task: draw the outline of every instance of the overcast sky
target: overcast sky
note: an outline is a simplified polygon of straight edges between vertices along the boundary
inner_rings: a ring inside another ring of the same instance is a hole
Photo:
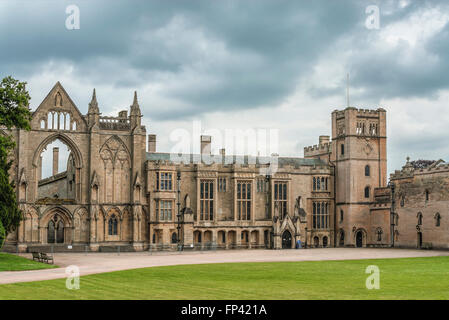
[[[158,151],[169,151],[172,145],[168,136],[177,128],[191,129],[193,120],[200,120],[204,129],[245,129],[250,128],[279,129],[279,154],[287,156],[303,156],[303,147],[316,144],[319,135],[330,134],[331,111],[346,107],[345,87],[346,74],[350,73],[350,105],[359,108],[385,108],[388,112],[388,170],[400,169],[408,155],[413,159],[449,159],[449,145],[444,138],[449,135],[449,23],[449,1],[342,1],[283,1],[279,0],[201,1],[188,0],[178,1],[75,1],[10,1],[0,0],[0,77],[9,75],[27,82],[32,97],[31,106],[34,110],[56,82],[60,81],[82,113],[86,113],[92,90],[96,88],[100,111],[105,115],[114,115],[132,104],[133,92],[137,90],[147,132],[158,134]],[[76,4],[80,10],[80,30],[66,29],[66,6]],[[368,29],[365,23],[369,15],[365,11],[370,4],[380,7],[380,29]]]

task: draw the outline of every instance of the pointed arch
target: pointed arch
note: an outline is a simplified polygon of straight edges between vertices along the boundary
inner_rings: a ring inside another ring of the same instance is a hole
[[[73,224],[72,219],[73,221],[73,214],[66,208],[62,206],[53,206],[48,208],[43,212],[39,223],[40,227],[46,227],[50,219],[55,215],[56,215],[60,216],[64,223],[65,228],[66,227],[71,227]]]
[[[58,90],[55,95],[55,103],[54,105],[58,107],[59,106],[63,106],[63,102],[61,93]]]
[[[102,153],[104,149],[109,151],[112,157],[112,160],[114,163],[118,156],[120,160],[120,157],[119,152],[121,149],[125,151],[129,161],[130,158],[131,160],[131,155],[129,150],[125,143],[123,142],[121,138],[116,135],[113,135],[110,137],[105,141],[100,149],[100,153]]]
[[[434,216],[435,222],[435,226],[438,227],[440,226],[441,220],[441,216],[439,212],[437,212]]]
[[[111,236],[117,236],[118,234],[118,219],[114,212],[108,219],[108,235]]]
[[[418,212],[417,217],[417,225],[419,226],[423,224],[423,216],[421,212]]]
[[[105,219],[108,219],[108,217],[115,213],[121,221],[122,218],[123,220],[123,213],[121,209],[120,211],[120,208],[116,206],[112,206],[108,208],[105,213]]]
[[[113,187],[111,188],[102,187],[102,195],[105,202],[110,202],[129,203],[130,199],[133,195],[131,188],[132,183],[131,170],[131,155],[126,145],[117,135],[113,135],[104,142],[100,149],[100,156],[103,161],[103,167],[99,170],[99,174],[103,177],[103,186],[111,185]]]
[[[355,230],[353,237],[354,237],[353,240],[355,247],[366,247],[367,239],[367,233],[365,229],[364,228],[360,228]]]
[[[74,122],[74,121],[79,122],[80,128],[83,131],[85,131],[87,127],[87,123],[83,115],[79,110],[64,88],[59,81],[53,86],[53,87],[42,101],[35,111],[33,112],[31,124],[32,128],[40,130],[40,121],[44,115],[46,118],[48,114],[56,109],[60,109],[62,111],[69,112],[71,115],[71,121]],[[57,106],[56,102],[58,94],[60,96],[62,107],[61,105]],[[51,128],[50,121],[47,124],[47,128]]]
[[[46,146],[59,139],[60,140],[69,147],[70,150],[74,157],[75,163],[75,167],[80,170],[83,166],[82,154],[76,144],[65,134],[58,132],[53,134],[46,137],[38,146],[34,153],[32,165],[36,168],[38,167],[38,161],[41,154]]]

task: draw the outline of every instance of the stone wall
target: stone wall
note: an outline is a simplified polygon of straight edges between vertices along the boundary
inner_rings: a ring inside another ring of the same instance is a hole
[[[397,172],[391,176],[391,180],[396,184],[397,222],[395,240],[395,246],[400,247],[415,248],[419,247],[424,248],[449,249],[449,165],[443,163],[438,166],[422,169],[414,169],[408,161],[402,170]]]

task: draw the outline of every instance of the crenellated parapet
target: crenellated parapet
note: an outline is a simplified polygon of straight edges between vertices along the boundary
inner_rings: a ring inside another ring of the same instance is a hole
[[[329,142],[321,144],[305,147],[304,150],[304,157],[308,158],[311,157],[318,157],[318,156],[330,153],[332,149],[331,143]]]
[[[126,131],[130,130],[131,126],[130,125],[130,119],[127,117],[115,117],[103,116],[99,118],[99,125],[100,129],[105,130],[113,130]]]
[[[390,175],[390,180],[396,180],[407,179],[412,178],[416,176],[421,176],[439,174],[449,174],[449,163],[442,160],[435,161],[431,164],[426,167],[414,167],[410,161],[410,158],[407,158],[407,162],[402,168],[401,170],[395,170],[395,172]]]

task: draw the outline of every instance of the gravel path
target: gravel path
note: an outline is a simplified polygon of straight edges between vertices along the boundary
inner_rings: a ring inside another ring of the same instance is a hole
[[[91,274],[138,268],[187,264],[223,263],[230,262],[261,262],[294,261],[341,260],[387,258],[421,257],[442,256],[449,256],[449,251],[431,251],[404,249],[338,248],[327,248],[323,249],[291,250],[240,250],[196,252],[167,252],[151,253],[147,252],[127,253],[54,253],[55,263],[62,268],[27,271],[0,272],[0,284],[46,280],[62,278],[66,278],[65,267],[75,265],[79,267],[81,276]],[[31,259],[31,254],[21,254],[20,255]]]

